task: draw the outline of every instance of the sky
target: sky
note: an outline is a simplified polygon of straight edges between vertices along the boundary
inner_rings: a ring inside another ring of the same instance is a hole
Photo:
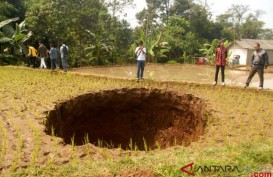
[[[211,13],[213,14],[213,18],[223,13],[233,4],[238,4],[249,5],[251,11],[260,10],[264,11],[266,13],[259,19],[265,22],[265,28],[269,28],[273,29],[273,1],[271,0],[240,0],[242,1],[234,0],[207,0],[207,4],[209,5]],[[131,24],[132,27],[138,26],[137,21],[135,15],[136,13],[141,11],[145,6],[146,8],[146,1],[144,0],[134,0],[135,7],[134,8],[128,7],[125,8],[125,12],[128,16],[124,18]],[[205,0],[204,0],[200,0],[198,1],[205,2]]]

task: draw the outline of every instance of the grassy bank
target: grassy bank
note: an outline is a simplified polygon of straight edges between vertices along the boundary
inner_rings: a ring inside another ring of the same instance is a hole
[[[198,166],[208,166],[213,165],[249,167],[249,170],[228,172],[221,171],[209,174],[207,173],[195,172],[195,176],[247,176],[255,172],[263,172],[267,166],[273,166],[273,91],[260,91],[253,89],[245,89],[238,87],[220,86],[214,87],[209,85],[194,83],[145,81],[139,83],[131,80],[121,79],[113,79],[100,77],[75,75],[70,73],[66,74],[55,72],[9,67],[0,67],[0,74],[0,118],[0,167],[2,175],[7,176],[126,176],[134,175],[139,176],[188,176],[179,169],[183,166],[191,163],[195,164],[194,170],[198,170]],[[47,112],[60,102],[88,92],[94,92],[124,87],[129,88],[141,87],[158,88],[178,92],[190,93],[203,99],[211,113],[208,120],[205,134],[196,142],[191,143],[188,147],[176,146],[165,149],[158,149],[150,152],[134,151],[124,151],[120,149],[109,150],[104,148],[88,145],[81,147],[75,147],[63,144],[61,139],[57,137],[52,137],[44,133],[44,124]]]

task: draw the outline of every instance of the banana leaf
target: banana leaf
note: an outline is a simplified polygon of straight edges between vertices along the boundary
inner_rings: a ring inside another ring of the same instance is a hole
[[[0,37],[0,42],[1,44],[6,43],[12,41],[12,39],[7,37]]]
[[[20,20],[19,19],[18,17],[10,19],[0,22],[0,28],[1,28],[10,23],[16,21]]]

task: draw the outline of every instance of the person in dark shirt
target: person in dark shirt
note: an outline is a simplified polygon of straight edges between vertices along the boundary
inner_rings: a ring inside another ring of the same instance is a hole
[[[56,48],[55,48],[53,44],[50,44],[50,48],[49,52],[51,63],[51,70],[55,70],[56,68],[56,62],[58,57],[58,53]]]
[[[269,66],[269,61],[267,52],[261,48],[259,43],[256,43],[254,47],[255,49],[255,50],[252,56],[252,66],[251,64],[252,69],[251,69],[250,73],[246,82],[245,88],[248,87],[253,77],[256,73],[257,72],[259,76],[260,81],[259,86],[259,90],[263,89],[264,81],[264,69],[267,69],[268,64]]]
[[[41,61],[40,68],[47,68],[46,63],[45,65],[45,60],[47,56],[47,51],[48,51],[46,47],[43,43],[43,42],[40,41],[39,43],[38,54],[39,58],[40,56]]]

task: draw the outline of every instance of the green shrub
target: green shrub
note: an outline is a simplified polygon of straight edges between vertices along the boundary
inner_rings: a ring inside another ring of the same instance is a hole
[[[177,64],[179,63],[175,60],[171,60],[166,63],[168,64]]]

